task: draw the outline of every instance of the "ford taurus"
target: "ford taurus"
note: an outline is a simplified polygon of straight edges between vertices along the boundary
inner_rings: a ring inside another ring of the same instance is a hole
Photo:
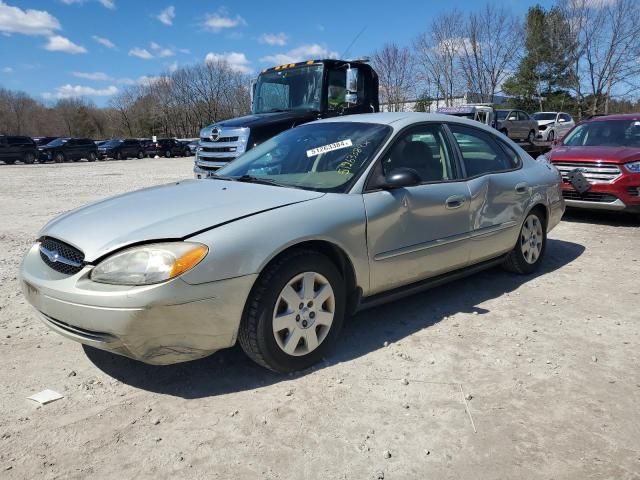
[[[204,180],[190,180],[149,188],[103,200],[61,215],[46,225],[22,262],[21,279],[25,296],[52,330],[81,343],[154,364],[168,364],[199,358],[238,342],[251,359],[272,370],[284,372],[308,367],[325,355],[338,336],[345,317],[359,310],[499,264],[525,275],[537,269],[544,258],[547,234],[559,221],[564,211],[560,173],[544,160],[535,160],[500,133],[479,123],[450,116],[413,113],[382,113],[339,117],[302,125],[268,140]]]

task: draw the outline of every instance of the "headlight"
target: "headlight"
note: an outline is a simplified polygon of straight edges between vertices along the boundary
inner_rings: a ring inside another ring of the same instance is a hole
[[[640,173],[640,161],[636,161],[634,162],[628,163],[623,166],[630,172],[633,173]]]
[[[91,273],[91,279],[97,282],[122,285],[147,285],[157,283],[171,279],[184,273],[196,266],[208,254],[208,247],[202,244],[187,242],[168,242],[138,246],[131,248],[110,256],[95,267]]]

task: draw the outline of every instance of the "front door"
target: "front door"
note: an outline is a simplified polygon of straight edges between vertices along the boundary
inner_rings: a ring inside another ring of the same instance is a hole
[[[468,260],[469,207],[470,197],[466,184],[460,180],[460,170],[455,161],[444,130],[440,125],[425,124],[410,128],[400,135],[382,157],[378,166],[385,175],[398,168],[412,168],[421,176],[422,184],[412,187],[392,189],[380,189],[367,192],[363,195],[367,218],[367,241],[370,266],[371,294],[408,284],[464,266]]]
[[[470,211],[470,262],[475,263],[495,257],[510,250],[514,247],[520,227],[529,194],[529,186],[521,168],[521,161],[515,151],[504,142],[481,130],[469,126],[451,125],[451,129],[463,162],[467,184],[471,194]]]

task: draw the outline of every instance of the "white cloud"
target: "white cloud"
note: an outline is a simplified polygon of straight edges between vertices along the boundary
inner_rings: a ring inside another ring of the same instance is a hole
[[[167,77],[161,76],[142,76],[137,79],[135,83],[136,83],[143,86],[150,86],[162,81],[168,82],[171,80]]]
[[[279,32],[281,33],[273,34],[267,33],[263,34],[259,37],[258,41],[265,44],[283,46],[287,44],[288,38],[285,33]]]
[[[94,35],[93,34],[92,39],[98,43],[110,49],[115,49],[116,47],[114,43],[107,38]]]
[[[175,7],[173,6],[169,6],[158,14],[157,19],[162,23],[169,26],[173,24],[173,20],[175,19]]]
[[[87,86],[67,84],[56,88],[55,93],[46,92],[41,95],[45,98],[55,98],[59,99],[66,98],[90,96],[111,96],[118,93],[118,88],[112,85],[102,89],[98,89]]]
[[[30,9],[23,10],[18,7],[10,6],[0,0],[0,32],[7,34],[18,33],[28,35],[52,35],[54,31],[61,28],[59,21],[53,16],[46,11]]]
[[[163,48],[158,51],[157,56],[159,58],[164,58],[168,57],[173,56],[175,55],[175,51],[173,49],[169,48]]]
[[[175,61],[168,65],[168,68],[169,72],[173,73],[174,72],[178,69],[178,63],[179,62]]]
[[[226,62],[233,71],[245,74],[251,72],[250,63],[245,54],[238,52],[215,53],[211,52],[206,55],[205,60],[206,63],[215,62]]]
[[[318,44],[309,44],[307,45],[303,45],[283,53],[266,56],[260,59],[263,62],[279,65],[298,62],[305,60],[327,58],[337,58],[338,54],[337,52],[328,50],[326,47]]]
[[[230,16],[223,10],[216,13],[207,15],[207,18],[204,24],[205,28],[216,33],[221,31],[224,29],[233,28],[242,25],[247,25],[246,21],[239,14],[234,17]]]
[[[152,41],[150,44],[149,43],[151,49],[157,50],[161,48],[161,46],[157,43]]]
[[[76,72],[72,72],[72,76],[79,78],[96,81],[108,81],[113,79],[103,72]]]
[[[44,47],[44,48],[49,51],[63,52],[71,54],[79,54],[88,52],[84,47],[76,44],[67,38],[59,35],[56,35],[49,37],[48,42]]]
[[[14,69],[11,67],[4,67],[3,69],[2,67],[2,72],[8,74],[10,74],[14,72]]]
[[[135,47],[129,51],[128,55],[136,57],[147,60],[150,59],[154,58],[153,54],[146,49],[142,48]]]
[[[106,8],[111,9],[115,9],[115,0],[97,0]]]

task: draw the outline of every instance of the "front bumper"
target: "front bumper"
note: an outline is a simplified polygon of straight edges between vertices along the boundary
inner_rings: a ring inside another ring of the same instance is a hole
[[[91,281],[89,277],[92,267],[88,265],[75,275],[66,275],[56,272],[43,262],[39,253],[39,244],[35,244],[26,255],[21,268],[21,284],[26,299],[39,312],[44,323],[54,331],[75,341],[151,364],[163,365],[193,360],[234,345],[245,303],[256,276],[252,275],[192,286],[179,278],[155,285],[130,287],[102,284]]]
[[[567,207],[583,209],[596,210],[622,211],[632,213],[640,213],[640,178],[632,178],[635,177],[640,177],[640,175],[629,175],[625,174],[613,182],[607,183],[593,184],[589,190],[583,194],[579,194],[570,183],[563,182],[562,187],[562,191]]]

